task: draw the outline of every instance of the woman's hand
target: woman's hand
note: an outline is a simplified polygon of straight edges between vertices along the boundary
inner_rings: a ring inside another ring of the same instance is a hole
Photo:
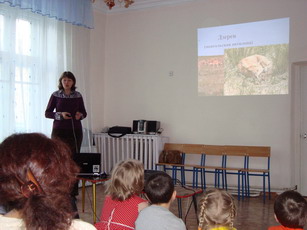
[[[80,120],[83,116],[83,114],[79,112],[76,112],[75,117],[76,120]]]
[[[72,119],[71,114],[67,112],[62,112],[61,115],[62,115],[64,119]]]

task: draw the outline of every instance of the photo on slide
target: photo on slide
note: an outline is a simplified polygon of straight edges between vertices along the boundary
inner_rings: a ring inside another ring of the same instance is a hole
[[[288,44],[282,45],[274,45],[259,47],[252,47],[232,49],[227,49],[224,56],[225,62],[225,70],[224,95],[269,95],[288,94],[288,78],[289,80],[288,71]]]

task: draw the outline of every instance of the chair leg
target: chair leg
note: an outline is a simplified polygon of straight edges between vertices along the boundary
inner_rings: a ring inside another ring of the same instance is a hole
[[[242,182],[241,180],[242,184],[242,200],[246,197],[250,196],[248,195],[248,191],[247,176],[247,172],[241,172],[242,174]]]
[[[223,178],[223,174],[222,177],[222,182],[220,179],[220,174],[223,173],[219,170],[217,171],[218,173],[218,186],[219,188],[221,184],[222,188],[224,188]]]
[[[266,190],[265,185],[265,173],[263,173],[263,201],[265,204],[266,193],[265,195]]]
[[[268,187],[269,197],[269,201],[271,198],[271,193],[270,180],[270,175],[268,172]]]
[[[206,185],[206,170],[204,169],[202,169],[201,176],[202,176],[202,180],[201,178],[203,185],[202,183],[203,187],[203,188],[205,191],[207,186]]]
[[[178,206],[178,210],[179,218],[182,218],[182,211],[181,198],[177,198]]]
[[[219,170],[216,169],[215,172],[215,187],[219,188],[219,183],[220,185],[219,180]]]
[[[197,187],[196,188],[200,187],[198,185],[199,175],[197,174],[201,173],[201,177],[200,175],[201,181],[201,188],[203,188],[203,183],[202,179],[203,179],[202,173],[202,169],[194,168],[193,169],[193,188]]]
[[[197,211],[197,202],[195,193],[192,197],[192,200],[194,205],[195,215],[196,213],[197,224],[199,224],[199,221]]]
[[[246,176],[246,184],[247,196],[250,197],[250,187],[249,178],[249,174],[247,171]]]
[[[192,181],[192,187],[195,188],[195,187],[198,188],[198,182],[197,184],[198,178],[198,174],[197,176],[196,168],[193,168]]]
[[[225,186],[226,192],[228,190],[227,179],[227,174],[226,170],[222,170],[223,185],[223,190]]]
[[[184,186],[185,184],[185,171],[184,167],[180,167],[181,175],[181,181]]]
[[[176,167],[173,166],[172,169],[172,177],[175,185],[177,182],[177,172]]]
[[[240,178],[241,180],[240,176],[240,172],[238,170],[238,184],[237,191],[238,199],[240,202]]]
[[[204,170],[201,169],[200,171],[201,175],[201,186],[205,191],[206,187],[206,181],[205,174]]]

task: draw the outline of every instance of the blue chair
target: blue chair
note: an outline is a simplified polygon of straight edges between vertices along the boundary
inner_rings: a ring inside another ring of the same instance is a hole
[[[183,147],[182,151],[183,151],[186,157],[189,156],[189,159],[194,162],[199,160],[197,159],[200,159],[200,162],[202,162],[203,156],[203,145],[199,144],[184,144]],[[188,163],[186,158],[185,157],[184,167],[182,168],[184,172],[185,176],[187,172],[192,172],[193,174],[192,188],[198,188],[198,174],[195,174],[195,166],[198,166],[198,164],[191,163],[190,165],[189,162]]]
[[[194,165],[193,168],[193,177],[192,186],[193,188],[197,188],[199,187],[198,183],[199,179],[199,172],[201,175],[200,177],[201,181],[201,188],[205,189],[206,187],[205,178],[204,180],[203,173],[203,169],[198,166],[204,166],[205,164],[205,160],[206,156],[205,154],[201,154],[200,163],[200,165]]]
[[[202,188],[205,190],[207,187],[207,182],[206,175],[207,173],[214,174],[214,186],[216,187],[220,187],[220,176],[222,172],[221,169],[223,166],[223,156],[224,148],[223,146],[213,145],[203,145],[203,153],[202,153],[200,165],[194,166],[193,169],[193,179],[194,183],[192,184],[196,184],[196,181],[198,181],[198,176],[199,172],[201,174]],[[224,187],[223,181],[222,179],[222,186]]]
[[[238,146],[226,145],[225,147],[224,145],[223,166],[221,170],[222,172],[222,178],[224,187],[223,188],[227,190],[228,188],[228,175],[233,175],[237,176],[237,182],[238,200],[240,200],[241,194],[241,187],[242,189],[241,183],[243,184],[242,170],[247,168],[247,152],[248,146]],[[242,199],[244,199],[244,194],[242,190]]]
[[[249,146],[247,152],[247,168],[242,170],[242,179],[243,177],[242,191],[248,196],[250,196],[250,177],[254,176],[258,177],[262,177],[262,184],[263,200],[265,203],[266,195],[266,184],[267,184],[268,188],[268,191],[269,199],[271,199],[270,175],[270,159],[271,147],[265,146]],[[266,178],[267,179],[267,183],[266,182]]]

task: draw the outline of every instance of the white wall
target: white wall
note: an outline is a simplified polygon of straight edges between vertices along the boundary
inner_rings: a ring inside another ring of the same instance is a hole
[[[91,53],[89,62],[90,66],[90,72],[88,77],[89,79],[91,91],[90,93],[91,99],[91,110],[89,114],[91,118],[91,125],[93,132],[97,132],[101,131],[101,128],[104,123],[104,102],[105,82],[104,78],[105,74],[105,56],[106,22],[106,15],[102,14],[97,11],[94,11],[95,29],[91,30],[90,37],[90,53]]]
[[[294,169],[292,164],[291,141],[291,104],[290,95],[270,96],[198,97],[197,92],[197,28],[248,22],[286,17],[290,17],[290,62],[307,60],[307,35],[306,31],[307,23],[307,1],[303,0],[217,0],[203,0],[194,2],[165,7],[111,14],[107,15],[107,25],[104,33],[104,23],[99,29],[99,21],[95,21],[95,26],[99,31],[96,36],[100,36],[102,41],[106,39],[105,47],[98,47],[105,56],[105,60],[93,66],[95,74],[100,73],[99,69],[104,65],[104,77],[101,73],[92,84],[96,89],[103,88],[104,94],[99,91],[93,98],[92,108],[95,108],[94,131],[100,131],[103,126],[123,125],[131,126],[134,119],[159,120],[164,130],[163,135],[169,136],[171,142],[208,144],[253,145],[267,145],[272,147],[272,188],[281,188],[293,186]],[[174,71],[174,77],[168,77],[169,71]],[[102,85],[96,85],[101,83],[100,78],[104,79]],[[104,16],[96,15],[97,19]],[[97,37],[94,41],[99,42]]]

